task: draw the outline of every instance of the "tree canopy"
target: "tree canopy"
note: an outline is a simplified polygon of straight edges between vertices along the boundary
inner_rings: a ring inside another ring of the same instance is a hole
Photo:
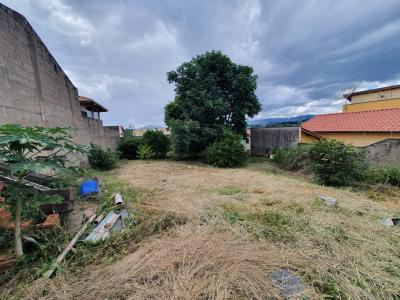
[[[252,117],[260,111],[261,106],[255,93],[257,76],[253,74],[253,69],[248,66],[239,65],[232,62],[230,58],[219,51],[211,51],[196,57],[191,60],[180,65],[176,70],[167,73],[168,82],[175,84],[176,99],[165,106],[165,122],[172,130],[172,142],[175,149],[177,144],[181,154],[192,154],[200,151],[223,134],[223,129],[227,128],[239,134],[245,134],[247,117]]]

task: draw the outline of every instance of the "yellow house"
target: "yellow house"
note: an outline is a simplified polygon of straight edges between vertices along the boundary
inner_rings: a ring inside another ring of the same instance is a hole
[[[364,147],[386,139],[400,139],[400,85],[396,85],[381,88],[350,93],[343,95],[350,103],[343,106],[343,112],[334,114],[318,115],[303,124],[301,128],[315,132],[325,138],[334,138],[359,147]],[[310,135],[306,135],[303,131],[301,138],[301,143],[310,143],[318,139]]]
[[[343,106],[343,112],[354,112],[376,110],[383,109],[400,108],[400,85],[390,86],[381,88],[355,92],[343,95],[350,103]]]
[[[302,132],[300,140],[301,143],[311,143],[319,138],[305,134],[305,130],[319,134],[322,138],[333,138],[355,146],[367,150],[369,161],[377,163],[400,163],[400,85],[396,85],[375,89],[350,93],[343,96],[351,103],[343,105],[343,112],[339,113],[320,115],[316,116],[302,124]]]

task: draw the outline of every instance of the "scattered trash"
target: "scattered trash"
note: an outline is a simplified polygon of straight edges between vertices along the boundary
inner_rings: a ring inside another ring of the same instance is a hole
[[[98,183],[95,179],[91,179],[81,183],[80,188],[80,196],[83,197],[89,197],[95,195],[97,195],[99,192]]]
[[[41,245],[40,243],[36,241],[37,240],[29,236],[23,236],[22,238],[23,240],[36,245],[36,246],[40,247]]]
[[[304,290],[304,286],[300,278],[294,273],[290,270],[286,268],[282,268],[272,273],[272,274],[271,278],[274,285],[278,287],[286,299],[288,299],[299,294]]]
[[[124,209],[120,211],[120,216],[112,228],[112,232],[116,231],[120,231],[125,225],[124,220],[129,217],[129,214],[127,210],[125,209]]]
[[[36,190],[41,194],[46,195],[58,195],[62,197],[64,201],[60,203],[48,204],[44,204],[39,207],[43,213],[48,214],[58,212],[58,213],[65,212],[69,211],[73,209],[75,204],[75,189],[71,187],[59,189],[55,189],[45,186],[54,179],[50,176],[45,175],[41,174],[31,173],[24,177],[22,182],[25,186],[30,187]],[[15,177],[11,174],[11,168],[9,163],[0,162],[0,179],[3,183],[8,184],[13,184],[17,181]]]
[[[129,217],[128,211],[124,207],[118,214],[112,211],[100,222],[102,218],[98,217],[95,221],[99,222],[96,228],[86,237],[85,241],[91,241],[93,242],[107,239],[110,235],[110,233],[121,230],[125,225],[124,220]],[[114,194],[115,206],[120,207],[123,203],[122,195],[119,193]]]
[[[104,214],[102,214],[98,216],[93,222],[94,225],[98,225],[103,219],[104,218]]]
[[[13,220],[10,212],[4,208],[0,208],[0,228],[2,228],[6,230],[14,230],[15,226],[15,224]],[[33,221],[33,220],[28,219],[30,220],[22,220],[21,223],[21,229],[25,229],[31,225],[32,225]]]
[[[385,219],[381,221],[381,224],[385,225],[383,226],[392,227],[398,225],[400,225],[400,217],[398,218],[391,218]]]
[[[17,260],[15,256],[13,255],[1,255],[0,258],[0,274],[4,274],[5,273],[9,270],[15,265]]]
[[[45,273],[44,273],[43,277],[50,278],[68,253],[70,251],[71,251],[78,240],[83,234],[88,226],[96,217],[96,215],[93,215],[81,228],[70,242],[63,251],[57,258],[55,262],[54,262],[49,270]]]
[[[60,226],[60,217],[59,213],[55,213],[47,216],[45,221],[43,223],[39,224],[36,225],[36,227],[44,229],[52,229]]]
[[[321,195],[323,196],[319,196],[319,199],[323,201],[328,206],[336,206],[337,204],[337,200],[334,198],[329,196]]]
[[[52,189],[40,192],[45,195],[56,195],[61,196],[64,200],[64,201],[60,203],[48,204],[44,204],[40,206],[40,210],[44,213],[46,214],[55,213],[61,213],[68,212],[74,209],[76,200],[76,192],[75,188],[71,187],[66,187],[68,188],[56,189]]]
[[[121,217],[120,213],[116,213],[112,211],[111,211],[90,234],[86,237],[85,241],[90,241],[94,242],[107,239],[109,237],[112,230],[116,223]]]
[[[121,195],[120,193],[116,193],[114,196],[115,204],[115,206],[119,206],[123,204],[123,200]]]

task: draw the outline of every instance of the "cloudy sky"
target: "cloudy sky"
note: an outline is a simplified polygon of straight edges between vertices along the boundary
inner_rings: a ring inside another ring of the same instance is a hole
[[[283,0],[224,0],[143,0],[139,1],[61,0],[0,0],[4,4],[22,13],[32,25],[82,95],[95,99],[111,110],[102,117],[107,125],[116,124],[141,126],[163,124],[163,106],[174,97],[173,86],[166,82],[166,73],[196,55],[209,50],[218,49],[230,56],[234,62],[252,66],[259,77],[257,93],[263,108],[257,118],[289,116],[339,111],[344,101],[341,96],[342,90],[355,89],[359,90],[400,83],[400,0]]]

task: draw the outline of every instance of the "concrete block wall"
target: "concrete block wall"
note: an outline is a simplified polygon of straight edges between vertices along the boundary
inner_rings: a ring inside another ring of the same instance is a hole
[[[77,143],[88,145],[92,143],[100,145],[104,148],[110,148],[115,149],[119,140],[119,130],[115,128],[105,128],[101,121],[83,117],[81,113],[77,89],[58,64],[34,30],[22,15],[0,4],[0,124],[15,123],[30,126],[36,125],[52,127],[72,127],[71,133]]]
[[[373,165],[386,165],[393,164],[400,165],[400,139],[387,139],[359,149],[364,152],[369,163]]]

